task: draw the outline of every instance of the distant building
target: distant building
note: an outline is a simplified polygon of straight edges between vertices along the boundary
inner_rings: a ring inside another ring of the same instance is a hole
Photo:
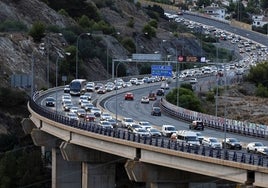
[[[253,21],[252,26],[261,27],[262,27],[266,24],[268,24],[268,17],[266,17],[263,15],[253,15],[252,18]]]
[[[219,19],[225,19],[226,13],[226,9],[224,8],[218,7],[218,5],[212,3],[211,6],[206,7],[203,9],[204,13],[205,13],[211,16],[212,17]]]

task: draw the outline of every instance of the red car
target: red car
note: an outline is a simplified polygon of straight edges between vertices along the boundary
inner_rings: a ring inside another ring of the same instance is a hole
[[[95,115],[92,113],[87,113],[84,118],[86,120],[84,121],[94,122],[95,120]]]
[[[129,92],[125,94],[125,100],[134,100],[134,96],[133,93]]]

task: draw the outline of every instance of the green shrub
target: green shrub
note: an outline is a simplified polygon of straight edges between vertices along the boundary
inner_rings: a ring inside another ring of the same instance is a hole
[[[215,98],[214,94],[215,96],[214,92],[207,92],[206,95],[206,100],[210,102],[215,102]]]
[[[67,17],[69,17],[69,16],[68,12],[64,9],[60,9],[58,12],[58,13]]]
[[[18,21],[6,20],[4,22],[0,23],[0,32],[4,32],[19,31],[27,31],[27,29],[26,25],[21,22]]]
[[[258,85],[255,95],[256,93],[256,96],[261,97],[263,97],[267,98],[268,96],[268,88],[264,86],[261,84]]]
[[[122,43],[123,47],[129,51],[129,52],[134,53],[135,53],[136,49],[135,43],[134,43],[132,38],[128,37],[127,37],[123,39],[121,43]]]
[[[39,22],[35,22],[29,32],[29,35],[32,36],[33,40],[36,42],[41,42],[41,40],[44,36],[45,29],[46,29],[44,24],[43,23],[38,21]]]
[[[154,19],[150,21],[149,20],[149,25],[157,29],[158,27],[158,22]]]
[[[152,37],[156,37],[156,33],[155,29],[148,24],[147,24],[143,27],[142,31],[143,33],[147,33],[146,37],[147,36],[150,40]]]
[[[127,24],[128,27],[133,28],[134,26],[134,19],[135,18],[131,17]]]

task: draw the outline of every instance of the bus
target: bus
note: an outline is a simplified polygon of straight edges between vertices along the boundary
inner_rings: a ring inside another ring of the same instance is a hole
[[[74,79],[74,81],[73,79],[69,85],[70,89],[70,94],[73,95],[80,96],[78,95],[84,94],[86,90],[85,91],[85,87],[87,83],[88,82],[84,79]]]

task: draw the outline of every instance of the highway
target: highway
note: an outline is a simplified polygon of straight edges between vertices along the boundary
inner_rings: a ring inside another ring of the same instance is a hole
[[[226,23],[221,22],[203,17],[192,15],[194,14],[189,14],[185,13],[182,17],[186,19],[201,23],[205,25],[213,26],[216,28],[218,28],[235,34],[250,39],[266,46],[268,46],[268,36],[252,31],[245,30],[237,27],[232,26]]]
[[[157,101],[152,101],[148,104],[141,104],[140,102],[141,96],[148,95],[149,91],[154,90],[160,88],[160,82],[158,86],[150,86],[146,88],[135,90],[133,92],[135,97],[134,101],[124,101],[124,93],[117,96],[118,105],[117,110],[117,114],[121,116],[130,117],[137,121],[148,121],[152,124],[158,126],[159,129],[163,124],[170,124],[175,126],[179,130],[189,130],[189,122],[183,122],[168,115],[162,113],[161,117],[151,115],[151,109],[153,105],[158,105],[158,101],[160,98],[159,96]],[[234,137],[240,140],[244,145],[249,142],[258,141],[262,142],[266,145],[268,145],[268,140],[261,139],[249,137],[246,137],[241,135],[230,133],[226,133],[226,137]],[[204,136],[209,136],[219,138],[220,140],[224,140],[224,133],[220,131],[216,130],[210,129],[205,128],[204,132],[202,132]],[[105,103],[105,108],[109,111],[115,114],[116,112],[116,96],[115,96],[108,99]]]

